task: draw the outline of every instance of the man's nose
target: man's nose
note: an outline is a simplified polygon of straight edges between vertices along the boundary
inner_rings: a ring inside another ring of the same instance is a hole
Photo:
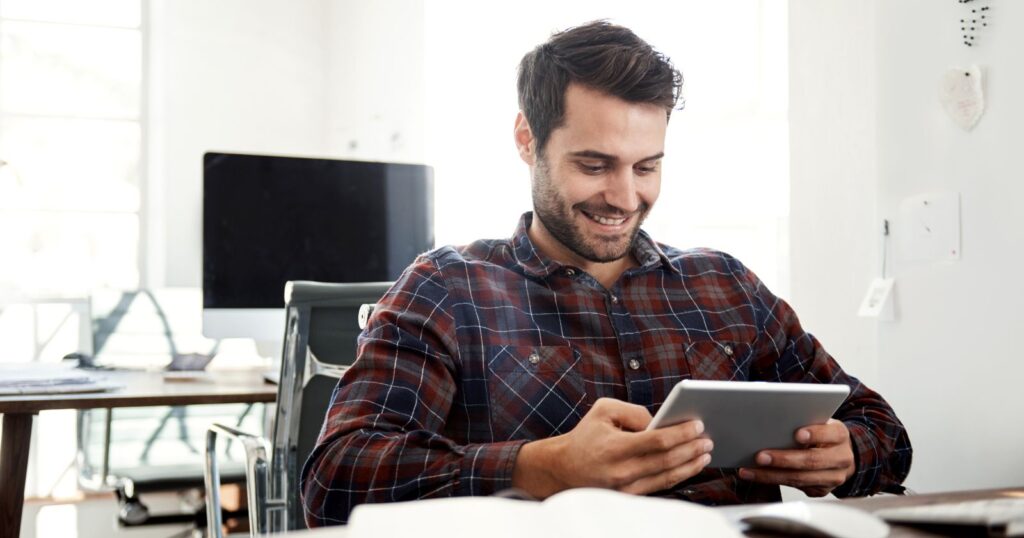
[[[629,168],[616,170],[615,173],[607,175],[604,196],[605,202],[609,205],[617,208],[627,213],[633,213],[639,208],[640,200],[636,188],[636,183],[633,170]]]

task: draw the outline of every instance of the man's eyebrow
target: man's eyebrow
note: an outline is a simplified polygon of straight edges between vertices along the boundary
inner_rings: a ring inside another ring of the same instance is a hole
[[[619,160],[616,156],[593,150],[584,150],[570,153],[570,156],[584,158],[597,159],[612,162],[616,162]],[[660,152],[654,155],[640,159],[638,162],[645,162],[660,159],[664,157],[664,152]]]
[[[665,155],[663,151],[649,157],[644,158],[637,162],[645,162],[662,159]]]
[[[583,150],[570,153],[570,156],[608,161],[612,161],[613,162],[619,160],[616,156],[593,150]]]

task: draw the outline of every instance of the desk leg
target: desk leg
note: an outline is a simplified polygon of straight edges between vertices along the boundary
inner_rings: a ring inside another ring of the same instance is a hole
[[[3,414],[3,426],[0,444],[0,492],[0,538],[18,538],[20,534],[26,476],[31,437],[33,414],[27,413]]]

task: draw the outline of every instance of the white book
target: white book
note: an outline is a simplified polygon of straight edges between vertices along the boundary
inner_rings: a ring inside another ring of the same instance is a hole
[[[352,512],[345,538],[379,538],[385,536],[400,536],[422,538],[492,538],[555,537],[559,538],[646,537],[698,537],[705,538],[728,537],[742,538],[742,534],[719,511],[686,501],[638,496],[601,489],[583,488],[561,492],[542,502],[534,502],[495,497],[460,497],[392,503],[358,505]]]

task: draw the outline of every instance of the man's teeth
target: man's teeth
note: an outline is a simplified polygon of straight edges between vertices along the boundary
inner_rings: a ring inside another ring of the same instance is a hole
[[[602,224],[615,226],[620,225],[627,220],[625,217],[613,219],[591,214],[586,214],[592,219]]]

